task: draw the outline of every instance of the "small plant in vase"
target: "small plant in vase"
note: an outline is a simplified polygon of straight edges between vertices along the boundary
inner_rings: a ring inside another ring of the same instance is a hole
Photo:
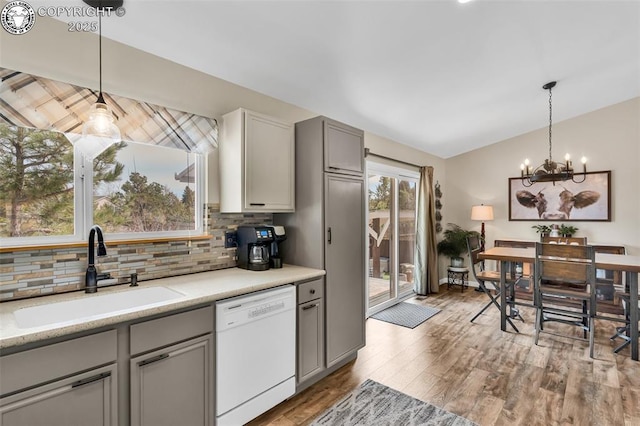
[[[560,224],[559,229],[559,233],[560,233],[562,237],[569,238],[571,237],[577,232],[578,228],[574,226],[568,225]]]
[[[531,227],[536,230],[536,232],[540,234],[540,239],[544,238],[544,237],[549,235],[551,231],[551,227],[546,225],[535,225]]]
[[[443,233],[444,239],[437,243],[437,247],[438,253],[451,258],[451,267],[463,267],[464,265],[462,254],[466,252],[467,248],[467,237],[472,236],[481,236],[477,231],[469,231],[464,229],[457,225],[449,223],[448,228]]]

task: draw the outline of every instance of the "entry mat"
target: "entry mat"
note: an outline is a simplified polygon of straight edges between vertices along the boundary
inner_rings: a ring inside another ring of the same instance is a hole
[[[476,424],[462,417],[412,397],[374,381],[368,379],[346,397],[327,410],[314,421],[311,426],[401,426],[433,425],[458,426],[472,426]]]
[[[383,321],[413,329],[414,328],[441,311],[439,309],[433,307],[404,302],[401,302],[382,311],[371,316],[371,318]]]

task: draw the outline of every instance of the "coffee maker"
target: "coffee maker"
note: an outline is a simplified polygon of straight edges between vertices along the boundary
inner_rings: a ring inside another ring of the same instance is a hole
[[[273,227],[269,226],[251,226],[243,225],[238,227],[237,232],[237,239],[238,247],[237,251],[238,261],[238,265],[240,268],[257,271],[261,271],[268,270],[270,266],[270,257],[271,245],[274,241],[274,234]]]
[[[279,244],[287,238],[286,235],[285,228],[282,226],[269,226],[272,230],[274,238],[270,245],[270,268],[282,268],[282,260],[279,249]]]

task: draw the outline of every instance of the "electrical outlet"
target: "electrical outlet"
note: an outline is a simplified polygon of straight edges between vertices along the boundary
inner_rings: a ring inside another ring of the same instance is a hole
[[[237,241],[237,232],[235,231],[226,231],[225,234],[225,248],[235,248],[238,246]]]

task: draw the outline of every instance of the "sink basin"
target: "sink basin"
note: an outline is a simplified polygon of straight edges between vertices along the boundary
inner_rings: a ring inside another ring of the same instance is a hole
[[[160,306],[170,301],[181,298],[185,295],[165,287],[147,287],[115,293],[100,294],[72,300],[19,309],[14,313],[18,328],[27,328],[71,322],[99,319],[118,314],[133,312],[142,308]]]

